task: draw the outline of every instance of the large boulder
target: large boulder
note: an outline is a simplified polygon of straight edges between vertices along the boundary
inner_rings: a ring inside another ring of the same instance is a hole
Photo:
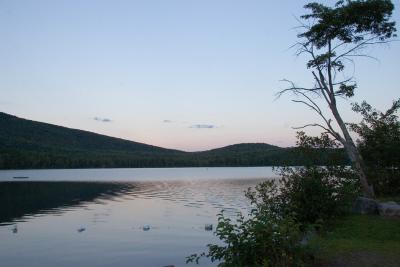
[[[363,197],[358,197],[354,203],[353,208],[353,212],[359,214],[378,214],[378,203],[376,200]]]
[[[391,216],[400,217],[400,206],[398,203],[394,202],[387,202],[385,203],[379,203],[378,206],[378,210],[380,215],[384,216],[388,216],[393,217]]]

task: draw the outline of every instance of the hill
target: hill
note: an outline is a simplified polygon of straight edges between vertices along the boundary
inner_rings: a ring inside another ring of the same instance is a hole
[[[164,160],[168,158],[178,158],[186,152],[167,149],[136,142],[121,139],[102,135],[86,131],[79,130],[23,119],[4,113],[0,113],[0,168],[69,168],[92,167],[134,167],[161,166],[165,165]]]
[[[245,143],[241,144],[237,144],[224,147],[201,152],[198,152],[196,156],[201,163],[200,165],[219,166],[273,166],[298,163],[300,159],[296,154],[294,148],[284,148],[263,143]]]
[[[0,169],[53,168],[79,168],[120,167],[162,167],[217,166],[248,166],[299,165],[304,163],[301,157],[294,148],[284,148],[262,143],[238,144],[201,152],[187,152],[169,149],[98,134],[91,132],[63,127],[59,126],[20,118],[0,112]]]

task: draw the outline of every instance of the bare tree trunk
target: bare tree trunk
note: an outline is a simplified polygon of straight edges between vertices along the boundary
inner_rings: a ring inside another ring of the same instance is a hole
[[[330,99],[329,106],[335,119],[339,126],[343,134],[343,138],[339,136],[338,141],[340,141],[343,145],[346,150],[349,157],[359,176],[360,181],[362,188],[364,196],[371,198],[375,198],[373,187],[369,185],[367,178],[366,172],[366,168],[362,157],[353,140],[351,137],[347,128],[337,109],[336,100],[334,90],[333,80],[332,75],[332,66],[331,57],[329,57],[328,60],[327,75],[328,73],[328,84],[329,86],[326,91]],[[328,44],[328,49],[330,56],[332,53],[331,40]],[[319,68],[319,73],[322,74],[320,70]],[[326,85],[326,84],[325,81],[322,82]]]
[[[344,139],[339,140],[343,145],[349,157],[359,176],[364,196],[371,198],[375,197],[374,191],[372,186],[370,186],[368,182],[367,177],[365,170],[366,170],[365,164],[361,155],[356,147],[354,142],[350,135],[348,130],[339,113],[336,106],[335,101],[329,106],[343,134]]]
[[[324,121],[327,124],[324,126],[318,123],[308,124],[302,127],[298,127],[297,129],[309,126],[316,126],[320,127],[330,134],[343,145],[351,161],[353,166],[358,174],[363,193],[366,197],[373,198],[375,197],[373,187],[369,185],[366,173],[366,168],[362,157],[349,133],[349,131],[346,126],[337,109],[336,98],[337,95],[346,95],[346,91],[341,92],[342,88],[338,88],[341,90],[335,90],[335,87],[344,85],[344,90],[346,90],[346,81],[338,82],[334,82],[333,70],[340,68],[336,66],[337,62],[334,62],[342,56],[337,56],[333,62],[332,59],[335,55],[330,41],[327,43],[328,47],[328,52],[317,56],[314,54],[313,45],[309,48],[307,43],[302,45],[303,51],[308,52],[312,57],[311,64],[318,73],[312,72],[317,85],[313,88],[308,88],[296,87],[293,83],[291,88],[281,91],[280,94],[281,94],[287,91],[291,91],[298,95],[302,96],[306,100],[291,100],[295,102],[304,104],[315,111]],[[325,117],[318,105],[309,95],[315,93],[315,92],[324,98],[330,109],[337,123],[341,130],[341,133],[335,131],[331,124],[331,119]],[[320,63],[321,57],[327,57],[327,60]],[[350,87],[350,92],[355,89]]]
[[[367,175],[366,177],[365,169],[365,165],[363,160],[359,152],[356,147],[352,144],[348,144],[345,148],[359,176],[364,195],[365,196],[370,198],[374,198],[375,196],[374,191],[372,186],[368,184]]]

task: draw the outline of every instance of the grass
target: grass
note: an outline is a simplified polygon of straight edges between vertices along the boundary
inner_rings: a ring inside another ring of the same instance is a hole
[[[338,221],[333,231],[317,237],[310,242],[310,246],[315,252],[317,259],[323,261],[330,261],[335,259],[344,255],[349,255],[353,253],[371,253],[375,255],[381,255],[385,257],[399,258],[400,263],[400,218],[387,218],[379,216],[357,215],[351,215]]]
[[[394,196],[390,197],[378,197],[378,201],[383,202],[393,201],[399,203],[400,203],[400,196]]]

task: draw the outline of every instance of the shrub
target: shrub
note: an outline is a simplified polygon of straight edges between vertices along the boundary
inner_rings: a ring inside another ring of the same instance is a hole
[[[281,169],[280,190],[279,197],[281,205],[281,209],[285,217],[288,213],[295,218],[298,223],[305,227],[311,224],[324,224],[332,222],[336,218],[349,212],[353,201],[359,190],[357,177],[353,171],[348,168],[339,166],[324,166],[326,167],[313,166],[302,168],[285,168]]]
[[[250,266],[254,267],[263,266],[302,266],[304,263],[303,254],[305,249],[300,245],[301,233],[298,224],[290,217],[282,217],[275,213],[260,209],[254,208],[246,219],[241,214],[235,221],[221,213],[218,216],[218,224],[216,230],[216,235],[225,243],[222,245],[208,244],[208,253],[194,254],[187,258],[187,262],[198,262],[201,257],[207,257],[213,261],[218,261],[220,267],[233,266]]]
[[[390,195],[394,196],[400,194],[400,122],[398,118],[398,112],[400,108],[400,99],[393,102],[391,108],[384,112],[379,111],[375,109],[365,101],[360,104],[353,104],[353,110],[362,115],[362,121],[357,124],[350,124],[351,129],[359,135],[358,146],[366,164],[368,177],[374,188],[377,195],[384,196]]]
[[[390,197],[390,196],[394,197],[400,195],[400,167],[375,167],[373,168],[369,167],[367,173],[373,186],[377,196],[382,197],[382,196],[386,197]]]
[[[324,133],[319,137],[311,137],[302,132],[297,133],[298,142],[297,143],[299,151],[305,157],[311,159],[318,156],[323,151],[331,151],[327,154],[329,158],[327,166],[317,166],[310,164],[303,167],[287,167],[279,168],[281,179],[277,182],[279,190],[273,200],[279,203],[278,209],[286,216],[289,214],[295,218],[298,223],[305,227],[310,224],[323,224],[328,223],[349,211],[353,201],[359,191],[359,183],[356,173],[350,168],[343,165],[342,154],[339,144]]]

